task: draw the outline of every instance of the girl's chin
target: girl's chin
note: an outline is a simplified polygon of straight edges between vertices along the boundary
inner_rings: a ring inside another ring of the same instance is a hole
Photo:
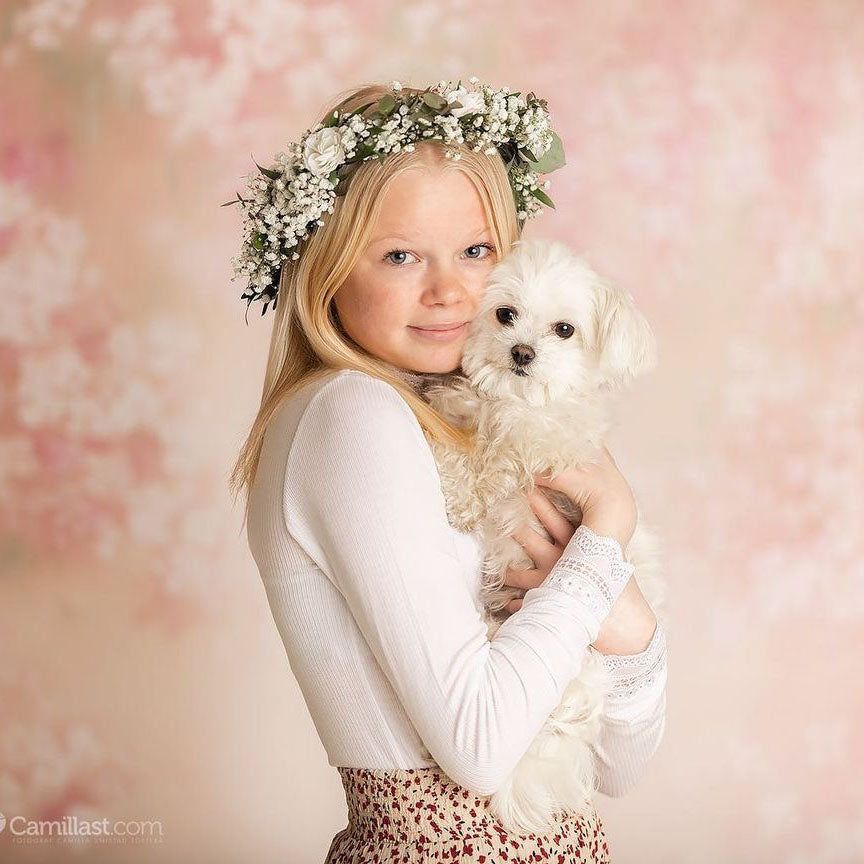
[[[404,364],[405,368],[410,368],[419,373],[428,374],[442,374],[451,372],[459,368],[461,363],[461,351],[448,350],[450,351],[439,350],[434,352],[425,352],[420,356],[413,356],[410,361]]]

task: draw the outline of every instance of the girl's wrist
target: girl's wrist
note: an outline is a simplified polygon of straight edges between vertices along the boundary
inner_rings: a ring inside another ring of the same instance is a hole
[[[620,544],[623,553],[633,533],[622,530],[622,519],[617,519],[608,515],[604,516],[592,510],[584,510],[581,523],[599,535],[613,538]]]
[[[604,622],[596,640],[592,644],[595,649],[603,654],[630,655],[640,654],[646,650],[654,635],[658,623],[655,613],[646,605],[644,609],[632,604],[628,604],[625,608],[620,610],[616,609]]]

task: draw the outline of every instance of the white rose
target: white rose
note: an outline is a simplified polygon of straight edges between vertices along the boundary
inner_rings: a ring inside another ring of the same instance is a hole
[[[345,161],[345,146],[351,147],[354,140],[354,133],[349,130],[341,131],[334,127],[325,127],[309,135],[306,140],[304,150],[304,162],[308,170],[317,176],[326,176]]]
[[[449,109],[455,117],[461,117],[466,114],[473,113],[482,113],[485,107],[485,103],[482,93],[478,92],[468,92],[466,88],[461,87],[451,91],[447,96],[448,103],[459,101],[463,107],[459,108],[457,107]]]

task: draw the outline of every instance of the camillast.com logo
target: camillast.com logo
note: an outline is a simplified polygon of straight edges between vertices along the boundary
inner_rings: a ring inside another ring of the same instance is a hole
[[[161,820],[131,820],[85,819],[75,815],[66,815],[59,819],[43,820],[30,819],[21,815],[7,817],[0,812],[0,833],[7,829],[13,843],[40,843],[61,842],[87,844],[100,843],[140,844],[163,842],[163,833]]]

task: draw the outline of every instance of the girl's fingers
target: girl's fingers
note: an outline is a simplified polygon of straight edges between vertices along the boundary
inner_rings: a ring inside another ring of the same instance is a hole
[[[560,551],[556,545],[548,540],[532,528],[526,525],[512,532],[511,536],[522,546],[537,568],[548,572],[560,556]]]
[[[575,527],[551,501],[547,496],[537,489],[529,494],[529,500],[532,510],[558,545],[565,546],[575,532]]]
[[[535,485],[538,486],[553,489],[573,497],[573,483],[576,476],[568,471],[563,474],[559,474],[554,476],[547,476],[535,475]]]
[[[534,481],[536,486],[545,486],[549,488],[557,488],[557,480],[560,475],[540,474],[534,474]]]
[[[536,569],[518,570],[511,568],[507,568],[505,578],[505,586],[526,589],[530,589],[536,587],[541,584],[547,575]]]

